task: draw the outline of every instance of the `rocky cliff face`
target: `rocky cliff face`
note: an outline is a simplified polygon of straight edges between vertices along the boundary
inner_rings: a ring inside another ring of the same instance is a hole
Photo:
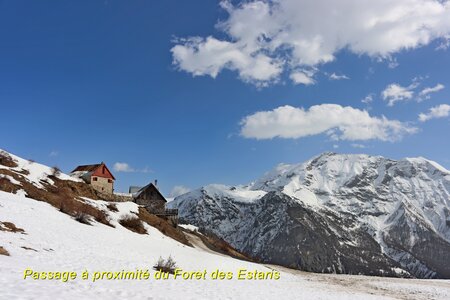
[[[250,185],[234,187],[219,185],[210,185],[176,198],[169,206],[179,209],[181,220],[213,232],[239,250],[265,262],[274,263],[309,271],[396,276],[411,276],[423,278],[450,278],[450,172],[433,162],[422,158],[405,159],[397,161],[384,158],[364,155],[340,155],[332,153],[325,153],[304,163],[295,165],[281,165]]]

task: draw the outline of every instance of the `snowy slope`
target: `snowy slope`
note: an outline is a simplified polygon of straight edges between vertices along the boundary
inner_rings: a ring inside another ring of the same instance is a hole
[[[122,227],[118,221],[127,216],[134,216],[138,211],[138,206],[132,202],[116,203],[118,212],[108,209],[109,202],[81,197],[77,199],[104,212],[112,227],[91,220],[92,226],[79,223],[75,219],[44,202],[25,197],[26,193],[18,189],[15,194],[0,191],[0,225],[0,247],[8,252],[9,256],[0,255],[0,299],[113,299],[118,298],[137,299],[202,299],[206,297],[218,299],[236,299],[240,298],[257,299],[287,298],[328,299],[332,294],[335,299],[396,299],[400,298],[417,299],[447,299],[450,294],[450,283],[446,281],[430,281],[372,278],[362,276],[328,275],[305,273],[272,265],[267,266],[239,260],[211,251],[195,235],[186,234],[194,247],[184,245],[170,238],[151,226],[144,224],[148,234],[140,235]],[[187,271],[206,270],[210,273],[217,269],[235,272],[240,268],[270,272],[275,269],[281,273],[281,279],[273,281],[231,280],[218,281],[209,279],[197,281],[173,280],[157,281],[153,279],[141,281],[133,280],[104,280],[95,282],[78,279],[69,282],[23,279],[23,272],[27,267],[37,271],[75,271],[80,275],[82,271],[100,271],[119,272],[123,270],[149,269],[150,273],[154,272],[151,268],[160,256],[167,258],[170,254],[175,259],[179,267]],[[197,212],[206,211],[213,207],[236,213],[236,217],[247,220],[239,225],[223,217],[230,231],[248,222],[254,212],[250,209],[265,200],[269,205],[259,207],[270,215],[273,210],[279,213],[277,203],[273,203],[273,193],[252,186],[229,187],[213,185],[190,193],[192,204]],[[23,186],[25,181],[42,191],[55,188],[51,179],[74,180],[63,174],[55,174],[52,168],[22,159],[7,153],[17,166],[0,165],[5,172],[0,179]],[[25,230],[24,234],[5,230],[5,221]],[[202,194],[210,206],[198,207],[194,205]],[[284,225],[279,219],[271,224],[277,226]],[[189,229],[197,229],[192,225],[185,225]],[[238,206],[249,210],[238,210]],[[252,227],[242,227],[252,231]],[[212,225],[217,220],[211,219]],[[262,248],[265,243],[258,243]],[[15,182],[17,177],[21,182]],[[259,233],[253,229],[253,234]]]
[[[13,154],[9,153],[4,150],[0,149],[0,154],[5,154],[10,157],[17,166],[13,167],[8,167],[0,164],[0,169],[8,170],[22,177],[30,183],[39,188],[43,188],[42,181],[45,181],[53,185],[53,181],[49,177],[51,174],[62,180],[68,180],[72,181],[81,182],[81,179],[75,178],[61,172],[55,172],[54,168],[43,165],[36,162],[24,159]],[[11,180],[11,176],[0,174],[0,177],[4,177],[9,179],[14,183],[19,185],[18,181]]]
[[[209,229],[232,244],[236,248],[266,261],[318,272],[333,272],[395,275],[400,268],[417,277],[450,277],[450,172],[436,163],[422,158],[409,158],[396,161],[377,156],[324,153],[304,163],[293,165],[281,165],[248,186],[229,187],[220,185],[208,186],[176,198],[170,205],[179,208],[182,218],[197,226]],[[245,197],[251,190],[255,196]],[[330,245],[334,251],[329,252]]]
[[[142,281],[83,281],[79,279],[65,283],[57,281],[22,280],[23,270],[30,268],[40,271],[114,271],[144,269],[150,269],[160,255],[164,257],[172,255],[180,267],[187,270],[202,270],[206,268],[209,273],[218,268],[233,271],[242,268],[270,271],[267,267],[226,257],[183,245],[163,235],[159,231],[147,226],[148,235],[141,235],[128,231],[115,222],[121,215],[129,214],[138,208],[132,203],[118,204],[119,212],[110,216],[116,228],[97,223],[92,226],[81,224],[47,204],[12,194],[0,192],[0,221],[8,221],[25,230],[25,234],[0,231],[0,244],[9,251],[10,256],[0,256],[0,299],[113,299],[117,298],[134,299],[200,299],[208,298],[221,299],[270,299],[274,298],[293,299],[327,299],[332,295],[334,299],[393,299],[398,298],[421,299],[447,299],[450,294],[450,283],[446,281],[415,281],[376,279],[360,276],[314,275],[280,268],[281,278],[277,281],[252,281],[232,280],[216,281],[208,279],[197,281],[172,280],[158,281],[154,280]],[[106,205],[101,200],[96,205]],[[389,288],[385,287],[388,282],[393,285]]]

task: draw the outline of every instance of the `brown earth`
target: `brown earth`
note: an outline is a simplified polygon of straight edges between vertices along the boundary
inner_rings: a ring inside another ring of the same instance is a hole
[[[0,247],[0,255],[10,256],[8,255],[10,255],[8,251],[1,246]]]
[[[17,164],[11,157],[7,152],[1,151],[0,152],[0,165],[1,165],[12,168],[19,166]]]
[[[10,222],[1,222],[0,220],[0,231],[6,231],[16,233],[25,233],[24,229],[16,227],[15,224],[14,224]]]
[[[147,232],[143,225],[141,221],[138,217],[132,217],[128,216],[123,219],[119,220],[119,223],[123,226],[131,231],[141,234],[147,234]]]
[[[179,242],[189,246],[192,246],[188,241],[186,237],[183,233],[182,230],[172,225],[166,220],[150,213],[144,208],[140,206],[138,217],[143,221],[152,226],[156,228],[165,235],[166,235],[178,241]]]

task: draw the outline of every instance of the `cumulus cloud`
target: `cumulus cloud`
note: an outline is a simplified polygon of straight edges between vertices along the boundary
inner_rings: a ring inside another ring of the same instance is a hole
[[[195,37],[193,38],[184,39],[181,44],[175,46],[171,49],[175,65],[177,65],[180,69],[191,73],[195,76],[208,75],[215,78],[218,74],[224,68],[237,71],[242,80],[255,83],[259,85],[264,85],[271,81],[276,80],[282,71],[281,62],[262,53],[252,54],[242,50],[236,43],[218,40],[212,37],[204,38]]]
[[[127,163],[123,162],[115,162],[113,166],[113,170],[117,172],[127,172],[129,173],[134,172],[145,173],[149,173],[152,171],[147,167],[146,167],[142,169],[136,169],[132,167]]]
[[[427,87],[422,90],[419,94],[419,99],[429,99],[431,93],[435,93],[445,88],[445,86],[444,85],[440,83],[433,87]]]
[[[414,99],[419,102],[425,99],[429,99],[431,98],[430,94],[435,93],[445,88],[444,84],[438,84],[433,87],[427,87],[423,89],[419,92],[417,90],[418,86],[420,85],[424,78],[422,77],[415,77],[410,85],[405,87],[395,83],[389,85],[382,91],[381,95],[384,100],[388,102],[388,106],[394,106],[397,102],[408,101]]]
[[[169,197],[174,198],[178,196],[182,195],[191,191],[191,189],[187,187],[180,185],[178,185],[173,187],[169,195]]]
[[[314,73],[313,72],[305,71],[295,71],[290,74],[290,79],[296,84],[312,85],[316,83],[313,77]]]
[[[174,64],[181,70],[187,71],[195,76],[206,75],[215,77],[224,69],[236,70],[241,79],[261,85],[276,81],[284,71],[290,73],[300,67],[315,66],[333,61],[337,52],[344,49],[356,54],[385,59],[397,65],[392,57],[401,50],[412,49],[426,45],[435,40],[446,41],[450,35],[450,2],[437,0],[347,0],[343,1],[325,0],[310,1],[306,0],[247,0],[234,5],[229,1],[221,1],[220,5],[228,13],[228,17],[217,24],[216,28],[223,33],[221,38],[212,36],[204,37],[191,37],[175,40],[176,45],[171,49]],[[296,76],[290,76],[295,80]]]
[[[428,113],[420,113],[419,116],[419,121],[424,122],[432,119],[448,117],[450,114],[450,105],[444,104],[443,104],[430,108]]]
[[[341,75],[335,74],[337,73],[331,73],[333,74],[329,75],[329,78],[332,80],[342,80],[346,79],[346,80],[350,79],[349,77],[343,74]]]
[[[399,84],[395,83],[388,85],[381,93],[383,100],[388,101],[388,106],[392,106],[397,102],[403,101],[407,101],[413,98],[414,94],[414,90],[417,86],[417,83],[414,83],[407,87],[400,86]]]
[[[296,139],[319,134],[325,133],[335,140],[348,140],[352,141],[363,140],[370,140],[374,139],[384,141],[394,141],[402,138],[403,135],[415,133],[418,129],[396,120],[390,120],[384,117],[376,117],[370,116],[368,112],[364,110],[360,110],[349,106],[345,107],[335,104],[322,104],[313,106],[307,110],[290,106],[282,106],[270,111],[261,111],[245,117],[240,123],[241,127],[240,134],[244,137],[248,138],[263,139],[271,139],[276,137]]]

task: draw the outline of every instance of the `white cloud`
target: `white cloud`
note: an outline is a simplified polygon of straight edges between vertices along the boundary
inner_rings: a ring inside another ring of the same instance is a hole
[[[127,164],[128,163],[121,162],[115,162],[113,166],[113,170],[117,172],[133,172],[136,171]]]
[[[364,110],[360,110],[349,106],[345,107],[335,104],[322,104],[313,106],[307,110],[290,106],[282,106],[270,111],[261,111],[245,117],[240,123],[241,127],[240,133],[243,137],[256,139],[289,138],[295,139],[325,133],[335,140],[351,140],[351,141],[375,139],[385,141],[394,141],[400,139],[403,135],[415,133],[418,129],[396,120],[390,120],[384,117],[376,117],[370,116],[368,112]]]
[[[450,114],[450,105],[444,104],[442,104],[431,108],[428,113],[420,113],[419,116],[419,121],[424,122],[432,119],[448,117]]]
[[[169,197],[174,198],[178,196],[182,195],[191,191],[191,189],[187,187],[180,185],[178,185],[173,187],[169,195]]]
[[[414,77],[410,86],[404,87],[396,83],[389,84],[381,94],[384,100],[388,102],[388,106],[392,106],[398,102],[404,101],[408,101],[415,98],[415,100],[420,102],[424,99],[429,99],[431,94],[440,91],[446,87],[440,83],[433,87],[427,87],[417,93],[417,96],[415,97],[417,88],[421,83],[424,79],[424,77]]]
[[[354,148],[356,148],[362,149],[366,148],[366,146],[362,144],[360,144],[354,143],[350,145]]]
[[[446,36],[441,39],[441,43],[436,48],[436,50],[447,50],[450,46],[450,34]]]
[[[144,173],[148,173],[153,172],[147,167],[146,167],[142,169],[136,169],[131,167],[128,163],[122,162],[115,162],[113,166],[113,170],[117,172],[129,172],[127,173],[135,172]]]
[[[384,100],[388,102],[388,106],[392,106],[397,102],[402,101],[406,101],[412,99],[414,95],[414,90],[417,86],[416,82],[407,87],[400,86],[399,84],[395,83],[389,85],[383,90],[381,94]]]
[[[55,157],[59,155],[59,152],[55,150],[52,150],[49,154],[50,157]]]
[[[337,144],[333,144],[333,148],[335,149],[338,149],[339,147],[339,145]]]
[[[396,58],[388,58],[388,68],[393,69],[394,69],[399,66],[399,64]]]
[[[264,85],[271,81],[276,80],[282,71],[281,62],[262,53],[256,54],[247,53],[236,44],[231,42],[221,41],[211,37],[205,39],[197,37],[182,40],[181,44],[174,46],[171,50],[175,64],[180,69],[191,73],[195,76],[208,75],[214,78],[225,68],[238,71],[239,76],[242,80],[255,83],[259,85]]]
[[[234,5],[229,1],[221,1],[221,7],[228,12],[228,18],[217,24],[217,29],[224,33],[223,38],[212,37],[192,37],[177,40],[175,46],[171,49],[174,64],[181,70],[187,71],[195,76],[206,75],[215,77],[224,69],[236,70],[242,80],[262,85],[276,81],[284,71],[290,72],[300,67],[311,67],[333,61],[337,52],[345,49],[353,53],[388,60],[392,68],[398,63],[391,57],[400,51],[427,45],[434,40],[446,40],[450,34],[450,2],[433,0],[346,0],[342,1],[328,0],[317,0],[313,2],[306,0],[247,0]]]
[[[295,71],[290,74],[290,79],[296,84],[312,85],[316,83],[313,77],[314,73],[306,71]]]
[[[360,101],[363,102],[361,103],[369,104],[373,102],[373,97],[374,95],[372,94],[370,94],[368,95]]]
[[[338,75],[335,73],[333,73],[328,77],[332,80],[339,80],[348,79],[346,80],[350,79],[349,77],[343,74],[342,75]]]
[[[445,86],[444,85],[440,83],[433,87],[427,87],[422,90],[419,94],[419,99],[429,99],[430,97],[430,95],[429,94],[437,92],[445,88]]]

